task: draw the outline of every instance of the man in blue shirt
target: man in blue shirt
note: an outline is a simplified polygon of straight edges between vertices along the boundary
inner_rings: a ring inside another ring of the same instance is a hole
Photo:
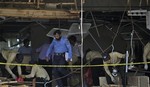
[[[70,62],[72,58],[72,49],[70,43],[66,37],[61,36],[61,31],[59,30],[57,30],[53,33],[54,37],[54,38],[47,51],[46,57],[48,58],[48,55],[53,53],[54,55],[52,60],[52,64],[55,65],[64,65],[67,63],[65,62]],[[68,74],[69,73],[66,68],[62,67],[54,67],[53,70],[53,74],[56,80],[56,78],[59,78]],[[64,84],[62,79],[58,79],[57,82],[58,87],[64,87],[65,84]],[[68,57],[66,61],[65,57],[65,53],[68,53]]]

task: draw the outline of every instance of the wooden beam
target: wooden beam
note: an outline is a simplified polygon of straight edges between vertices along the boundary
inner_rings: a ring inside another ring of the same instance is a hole
[[[77,19],[79,18],[79,14],[80,12],[76,10],[74,11],[59,10],[34,10],[28,9],[24,10],[20,9],[2,9],[1,7],[0,12],[0,16],[13,17],[15,17],[20,18],[18,17],[25,18],[31,18],[46,19]]]
[[[0,4],[16,4],[20,5],[18,4],[23,5],[21,4],[32,5],[36,3],[34,2],[0,2]],[[40,2],[39,5],[51,4],[60,5],[74,5],[76,3],[72,2],[64,3],[65,2],[61,3],[48,3]]]
[[[16,81],[4,81],[0,83],[1,84],[6,84],[15,83],[19,83]]]

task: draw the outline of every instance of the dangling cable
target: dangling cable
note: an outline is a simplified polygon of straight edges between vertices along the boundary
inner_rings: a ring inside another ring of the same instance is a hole
[[[150,0],[146,0],[147,4],[148,7],[149,1]]]
[[[104,52],[104,51],[100,45],[98,43],[91,33],[89,31],[89,34],[97,45],[100,49],[102,52],[103,54]]]
[[[118,24],[117,30],[111,44],[105,49],[104,48],[104,52],[108,50],[112,45],[112,43],[113,45],[116,38],[118,35],[120,27],[121,27],[122,21],[121,22],[120,20],[119,26]],[[121,17],[121,20],[122,20],[124,17],[127,9],[127,5],[126,8],[125,8],[123,13]],[[128,4],[127,2],[128,5],[130,0],[128,0]]]
[[[112,52],[114,52],[114,45],[112,43],[111,47],[112,45]]]
[[[135,32],[135,33],[142,44],[144,47],[145,45],[142,41],[140,37],[136,31]]]
[[[141,10],[141,8],[142,0],[140,0],[139,6]]]
[[[141,31],[145,32],[146,34],[150,36],[150,33],[144,30],[144,28],[140,27],[138,24],[134,23],[134,25],[138,27]]]
[[[95,26],[98,36],[99,37],[100,37],[99,33],[95,20],[91,11],[90,12],[90,13],[92,17],[94,24],[94,28]]]
[[[132,69],[134,67],[133,62],[133,58],[134,60],[133,55],[134,55],[133,48],[133,38],[134,34],[134,30],[133,28],[131,35],[130,43],[131,49],[131,56],[130,63],[131,61],[129,68],[130,69]]]
[[[130,63],[131,61],[129,68],[130,69],[132,69],[134,67],[133,64],[133,58],[134,60],[133,55],[134,55],[133,48],[133,42],[134,30],[134,26],[133,17],[131,15],[131,21],[132,29],[130,42],[131,52],[131,56]],[[129,9],[131,12],[131,1],[129,4]]]
[[[112,44],[111,46],[112,46],[112,53],[114,52],[114,45]],[[113,59],[113,64],[114,64],[114,58],[112,58]],[[113,54],[112,54],[113,55]]]
[[[133,29],[131,33],[130,45],[131,47],[131,57],[133,57],[134,54],[133,49],[133,41],[134,29]],[[133,58],[131,58],[131,62],[133,59]]]
[[[129,68],[130,69],[132,69],[134,67],[133,62],[133,58],[134,60],[133,55],[134,55],[133,48],[133,40],[134,30],[132,30],[130,42],[131,50],[131,56],[130,63],[131,61]]]

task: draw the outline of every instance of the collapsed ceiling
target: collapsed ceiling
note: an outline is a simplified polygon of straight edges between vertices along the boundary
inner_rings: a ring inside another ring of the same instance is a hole
[[[31,24],[32,24],[53,25],[60,26],[65,25],[69,25],[72,23],[76,22],[80,22],[80,11],[81,1],[79,0],[0,0],[0,29],[1,33],[10,32],[18,32],[18,30],[22,29],[27,26]],[[127,15],[127,13],[124,14],[124,18],[122,18],[123,13],[126,11],[133,9],[142,9],[149,10],[150,8],[150,1],[148,0],[113,0],[113,3],[112,0],[83,0],[84,18],[84,22],[92,22],[95,27],[94,21],[98,24],[110,24],[107,26],[112,26],[109,22],[118,23],[121,21],[125,22],[123,23],[131,22],[129,17]],[[133,19],[137,22],[145,22],[145,17],[133,17]]]

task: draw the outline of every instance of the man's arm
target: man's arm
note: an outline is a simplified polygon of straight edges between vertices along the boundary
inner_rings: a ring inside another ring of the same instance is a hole
[[[117,52],[112,52],[108,55],[112,55],[114,57],[121,58],[125,58],[125,54],[124,54]]]
[[[68,56],[69,62],[71,60],[72,56],[72,48],[70,42],[69,43],[68,39],[66,39],[66,43],[65,41],[68,51]]]
[[[91,51],[87,53],[86,56],[86,61],[90,63],[91,59]]]
[[[35,50],[37,51],[35,52],[40,52],[42,48],[43,45],[41,46]]]
[[[149,47],[150,43],[148,43],[144,46],[143,59],[143,60],[145,64],[144,68],[147,70],[148,69],[147,60],[147,56],[150,51],[150,45]]]
[[[51,44],[50,44],[48,49],[46,53],[46,57],[48,58],[49,54],[51,54],[54,47],[54,39]]]
[[[119,53],[118,51],[117,56],[118,54],[118,58],[125,58],[125,54]]]
[[[15,74],[14,74],[10,68],[10,65],[7,64],[14,62],[12,61],[16,58],[16,54],[18,53],[10,53],[8,57],[6,67],[5,65],[6,70],[10,73],[8,74],[12,74],[11,75],[15,80],[17,78]]]
[[[103,61],[104,67],[105,72],[108,74],[112,81],[113,82],[115,82],[115,79],[112,75],[108,67],[107,63]]]
[[[23,47],[20,47],[18,50],[19,54],[22,54],[22,51]]]
[[[20,67],[18,64],[17,68],[19,76],[22,75],[21,65]]]
[[[32,69],[30,74],[28,75],[24,75],[25,78],[32,78],[36,75],[37,69],[37,65],[33,65],[35,66],[32,66]]]

